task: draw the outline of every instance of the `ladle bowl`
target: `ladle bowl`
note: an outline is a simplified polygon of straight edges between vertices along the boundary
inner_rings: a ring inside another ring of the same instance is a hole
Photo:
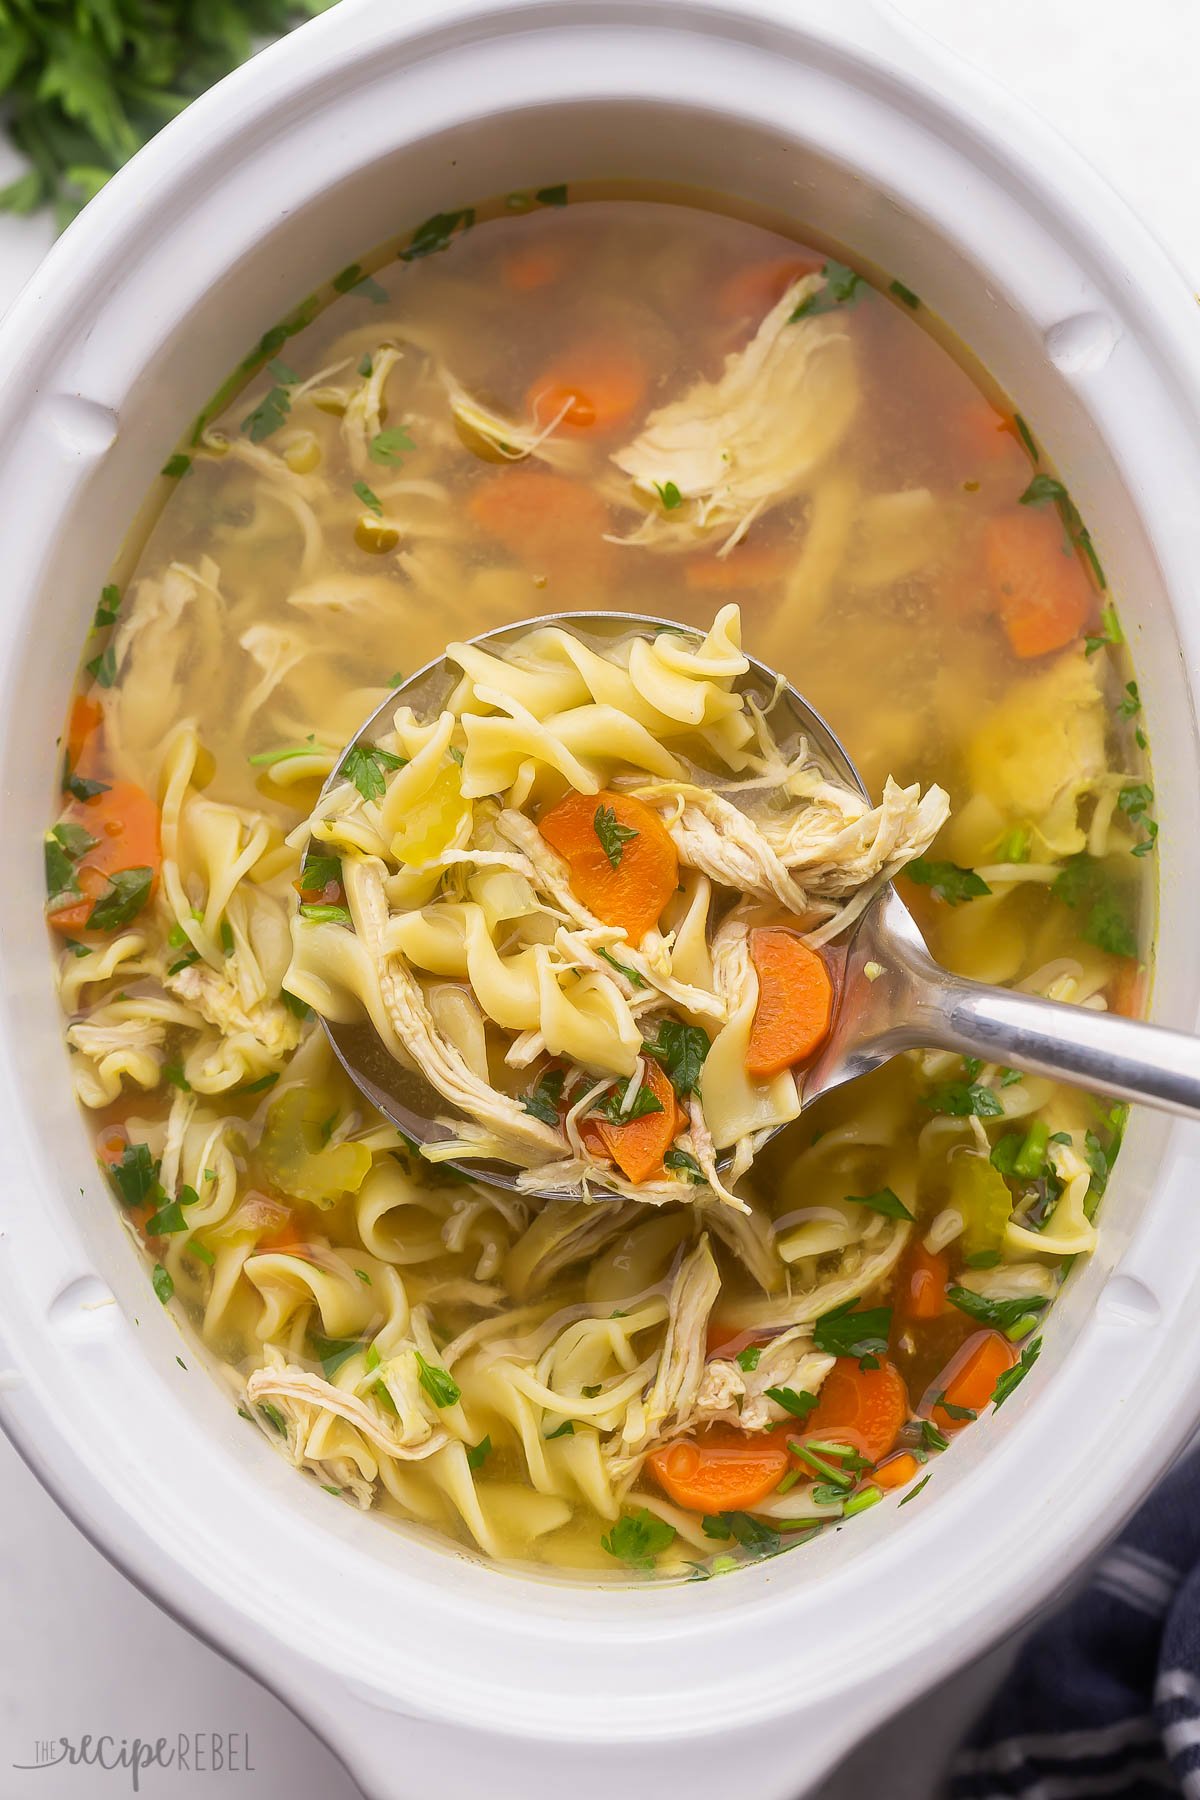
[[[903,1050],[934,1047],[1017,1070],[1065,1080],[1121,1100],[1139,1101],[1186,1116],[1200,1116],[1200,1040],[1186,1034],[955,975],[934,960],[910,911],[887,880],[840,938],[823,948],[835,975],[835,1007],[830,1032],[814,1059],[796,1073],[804,1108],[821,1095],[882,1065]],[[454,1110],[422,1075],[393,1059],[368,1021],[346,1025],[321,1018],[332,1048],[346,1072],[373,1105],[418,1146],[441,1144],[451,1135],[443,1122]],[[832,779],[870,797],[852,758],[830,726],[786,678],[743,651],[749,666],[733,687],[755,699],[780,744],[796,746],[801,738]],[[433,718],[461,679],[461,671],[442,656],[401,683],[364,723],[345,751],[376,743],[388,732],[399,706]],[[694,629],[663,618],[604,611],[568,615],[571,630],[593,641]],[[528,619],[477,635],[469,641],[497,652],[532,630],[565,622],[559,615]],[[450,1166],[477,1179],[515,1187],[520,1170],[504,1161],[450,1158]],[[338,783],[343,758],[326,783],[322,798]],[[571,1199],[571,1191],[555,1188],[542,1197]],[[522,1192],[539,1194],[527,1181]]]

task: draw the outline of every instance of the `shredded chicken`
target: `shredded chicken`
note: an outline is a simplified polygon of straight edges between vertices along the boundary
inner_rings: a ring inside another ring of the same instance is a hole
[[[693,1425],[724,1421],[746,1431],[764,1430],[788,1417],[788,1410],[767,1395],[770,1388],[786,1388],[796,1392],[816,1393],[834,1365],[835,1357],[813,1350],[811,1327],[795,1326],[762,1348],[756,1368],[744,1371],[735,1361],[718,1358],[708,1362],[696,1398]]]
[[[300,1023],[279,1000],[266,999],[247,1009],[242,1004],[235,985],[229,977],[205,964],[190,965],[164,977],[164,985],[191,1005],[225,1036],[234,1039],[243,1035],[253,1038],[273,1061],[281,1060],[299,1043]]]
[[[470,1069],[462,1056],[437,1030],[419,985],[401,957],[388,953],[383,944],[388,915],[383,867],[375,858],[363,858],[345,866],[346,889],[358,932],[376,968],[384,1006],[395,1033],[427,1080],[449,1101],[481,1122],[484,1128],[519,1151],[523,1162],[561,1157],[562,1143],[557,1133],[524,1109],[518,1101],[492,1088]]]
[[[684,395],[651,413],[638,436],[614,455],[613,462],[632,482],[632,499],[646,512],[640,527],[626,540],[668,550],[688,550],[721,533],[727,550],[764,509],[803,489],[845,435],[858,407],[859,389],[853,344],[835,310],[820,310],[825,278],[811,274],[794,283],[761,323],[749,345],[729,355],[717,381],[698,380]],[[666,511],[660,497],[668,483],[675,487],[683,503]]]
[[[402,1460],[418,1460],[430,1456],[450,1440],[445,1430],[425,1425],[425,1434],[417,1438],[398,1434],[387,1425],[383,1417],[355,1395],[339,1389],[322,1378],[291,1364],[278,1368],[265,1367],[253,1370],[246,1381],[246,1398],[252,1407],[265,1401],[274,1404],[295,1430],[295,1440],[289,1431],[289,1447],[296,1458],[302,1458],[315,1421],[314,1414],[331,1413],[345,1421],[386,1455]]]
[[[623,1435],[611,1457],[611,1471],[615,1481],[631,1475],[653,1443],[681,1432],[689,1423],[703,1376],[708,1320],[720,1288],[720,1279],[706,1235],[682,1262],[671,1286],[667,1328],[654,1380],[642,1403],[630,1407]]]

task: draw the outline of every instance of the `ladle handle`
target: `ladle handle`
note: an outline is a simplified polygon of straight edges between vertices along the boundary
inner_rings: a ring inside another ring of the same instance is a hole
[[[1069,1081],[1086,1088],[1187,1116],[1200,1116],[1200,1038],[1081,1006],[1064,1004],[1011,990],[987,986],[939,971],[937,981],[922,985],[913,1022],[919,1043],[943,1047],[987,1061]]]

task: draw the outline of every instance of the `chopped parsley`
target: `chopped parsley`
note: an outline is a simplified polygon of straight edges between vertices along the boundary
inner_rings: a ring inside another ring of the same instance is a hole
[[[192,466],[192,457],[184,452],[176,452],[171,455],[161,469],[161,476],[171,479],[180,479],[188,473]]]
[[[373,372],[373,361],[369,352],[364,352],[357,366],[357,372],[363,379],[369,379]]]
[[[281,989],[280,998],[285,1007],[296,1017],[302,1021],[308,1019],[312,1014],[312,1008],[306,1003],[286,989]]]
[[[1033,477],[1025,490],[1019,498],[1019,504],[1026,505],[1038,504],[1047,500],[1062,501],[1069,500],[1068,490],[1060,481],[1045,473],[1038,473]]]
[[[410,262],[447,249],[456,233],[470,228],[475,223],[475,209],[469,207],[454,211],[435,214],[420,225],[413,234],[407,248],[399,252],[399,261]]]
[[[363,1349],[362,1341],[358,1339],[336,1339],[310,1332],[309,1343],[315,1358],[320,1362],[326,1379],[331,1380],[343,1364]]]
[[[397,466],[403,462],[403,453],[415,450],[416,444],[404,427],[394,427],[380,431],[371,438],[369,445],[369,455],[371,460],[384,466]]]
[[[96,608],[93,623],[93,629],[99,630],[114,624],[118,618],[121,604],[121,595],[118,586],[110,584],[102,589],[101,596]]]
[[[560,207],[567,204],[568,194],[567,183],[561,183],[548,186],[536,190],[535,195],[536,200],[543,205]]]
[[[813,1328],[814,1347],[825,1354],[866,1359],[877,1357],[887,1351],[892,1314],[890,1306],[854,1312],[854,1301],[848,1301],[817,1318]]]
[[[162,1304],[167,1305],[174,1293],[174,1284],[171,1274],[160,1264],[155,1264],[151,1276],[152,1284],[156,1295]]]
[[[162,1073],[165,1080],[183,1092],[192,1092],[191,1085],[184,1072],[182,1065],[178,1063],[169,1063],[163,1065]]]
[[[937,1086],[927,1095],[923,1097],[922,1104],[938,1114],[954,1117],[976,1116],[981,1118],[1002,1116],[1004,1109],[999,1099],[989,1088],[978,1083],[948,1082]]]
[[[97,780],[80,776],[73,772],[68,765],[64,765],[63,790],[79,801],[86,801],[100,794],[110,791],[110,784]]]
[[[613,871],[619,869],[625,845],[639,835],[637,830],[619,823],[614,808],[601,805],[596,810],[593,820],[595,834]]]
[[[643,1039],[643,1051],[662,1064],[677,1095],[682,1099],[698,1089],[703,1065],[710,1047],[710,1040],[703,1028],[685,1024],[675,1019],[660,1020],[654,1040]]]
[[[381,799],[386,789],[385,772],[394,771],[405,766],[406,759],[376,745],[357,744],[351,748],[340,767],[339,774],[355,786],[365,800]]]
[[[107,690],[113,686],[117,675],[115,651],[110,643],[101,654],[86,663],[86,671],[100,687]]]
[[[867,285],[860,273],[830,258],[823,266],[821,272],[824,278],[824,287],[806,296],[794,309],[788,322],[795,322],[804,317],[830,312],[840,305],[852,304]]]
[[[664,1110],[663,1105],[646,1082],[642,1081],[626,1106],[634,1076],[620,1089],[612,1089],[601,1098],[591,1110],[593,1116],[598,1115],[614,1126],[625,1125],[635,1120]]]
[[[575,1425],[573,1420],[567,1419],[553,1431],[545,1434],[545,1441],[550,1441],[575,1434]]]
[[[997,1300],[989,1298],[970,1289],[951,1284],[946,1290],[947,1298],[961,1311],[978,1322],[1006,1332],[1028,1318],[1031,1328],[1034,1315],[1049,1303],[1045,1297],[1036,1295]]]
[[[909,878],[919,885],[929,887],[934,898],[955,906],[971,899],[989,895],[992,891],[975,870],[964,868],[950,861],[931,860],[921,857],[908,864],[905,872]]]
[[[301,871],[299,891],[303,894],[323,894],[330,886],[340,888],[342,884],[342,862],[336,854],[310,853],[306,858]]]
[[[899,1507],[906,1504],[917,1496],[924,1488],[931,1478],[932,1471],[928,1471],[898,1502]]]
[[[159,1162],[152,1158],[148,1145],[144,1143],[128,1143],[120,1158],[108,1165],[108,1176],[123,1204],[132,1209],[149,1202],[156,1204],[164,1197],[159,1181]]]
[[[781,1533],[773,1526],[745,1511],[726,1511],[716,1515],[705,1515],[702,1520],[702,1528],[707,1536],[720,1540],[734,1539],[745,1549],[759,1557],[774,1555],[781,1547]]]
[[[1085,637],[1085,654],[1089,657],[1105,647],[1122,645],[1126,640],[1113,604],[1109,603],[1101,609],[1101,632]]]
[[[673,1527],[643,1507],[637,1513],[623,1513],[608,1533],[601,1537],[601,1546],[608,1554],[635,1569],[652,1569],[656,1557],[673,1543],[677,1534]]]
[[[420,1384],[439,1409],[457,1404],[462,1390],[449,1372],[437,1365],[428,1363],[420,1351],[415,1351]]]
[[[762,1346],[753,1345],[745,1348],[737,1354],[736,1361],[740,1369],[746,1372],[752,1372],[757,1368],[762,1352]]]
[[[889,291],[909,307],[915,310],[922,304],[916,293],[898,279],[893,279],[889,285]]]
[[[485,1435],[477,1444],[466,1446],[466,1456],[469,1468],[473,1471],[477,1471],[483,1464],[491,1453],[493,1448],[490,1435]]]
[[[817,1397],[806,1390],[797,1391],[787,1387],[770,1387],[765,1390],[767,1397],[773,1400],[792,1416],[801,1419],[805,1418],[817,1405]]]
[[[1088,942],[1112,955],[1134,957],[1137,953],[1137,939],[1128,907],[1103,865],[1084,851],[1068,859],[1050,889],[1052,896],[1070,908],[1081,913],[1080,935]]]
[[[670,511],[676,509],[683,503],[683,497],[675,482],[668,480],[666,483],[653,483],[665,511]]]
[[[1050,501],[1055,505],[1070,543],[1082,552],[1090,566],[1098,587],[1103,590],[1107,585],[1103,570],[1088,531],[1066,487],[1058,480],[1043,472],[1035,475],[1019,499],[1021,505],[1035,505]],[[1107,604],[1103,610],[1106,634],[1109,630],[1108,618],[1118,635],[1086,640],[1087,655],[1106,642],[1121,642],[1120,629],[1112,606]],[[1023,421],[1015,421],[1024,432]]]
[[[920,1438],[921,1448],[928,1452],[940,1452],[946,1450],[949,1446],[949,1438],[936,1427],[930,1419],[920,1419]]]
[[[529,1114],[547,1124],[555,1127],[560,1124],[558,1104],[561,1099],[565,1075],[565,1071],[561,1069],[550,1069],[541,1076],[534,1088],[521,1097],[522,1108]]]
[[[1017,1363],[999,1376],[992,1394],[993,1405],[998,1408],[1006,1400],[1025,1377],[1036,1361],[1042,1347],[1042,1340],[1039,1336],[1025,1346]]]
[[[388,299],[387,291],[374,278],[364,272],[358,263],[352,263],[333,278],[332,285],[335,291],[340,294],[354,293],[368,299],[375,304],[384,304]]]
[[[860,1204],[886,1217],[911,1221],[915,1217],[890,1187],[884,1187],[870,1195],[847,1195],[843,1197],[850,1204]]]
[[[252,412],[242,421],[241,430],[257,445],[283,426],[291,410],[290,389],[299,383],[300,377],[280,361],[273,359],[267,363],[267,372],[274,377],[274,384]]]
[[[155,873],[150,867],[141,866],[115,872],[108,877],[108,887],[95,903],[88,917],[87,926],[93,930],[113,930],[130,922],[149,900]]]
[[[365,481],[358,480],[353,483],[353,492],[372,513],[378,517],[382,517],[383,511],[382,503],[378,497]]]
[[[672,1147],[665,1154],[663,1159],[665,1168],[687,1175],[693,1184],[703,1184],[707,1179],[695,1158],[688,1152]]]
[[[267,1421],[278,1434],[286,1438],[288,1434],[287,1423],[279,1409],[270,1402],[263,1402],[258,1404],[258,1411]]]
[[[254,754],[246,758],[250,767],[271,767],[281,762],[303,757],[331,755],[335,754],[329,747],[315,743],[315,739],[311,738],[305,745],[287,746]]]
[[[978,1417],[977,1410],[959,1405],[948,1401],[944,1391],[936,1396],[934,1403],[935,1407],[939,1407],[950,1419],[963,1422],[974,1422]]]
[[[1125,693],[1117,708],[1118,715],[1125,719],[1134,718],[1141,710],[1141,701],[1137,682],[1132,680],[1125,684]]]
[[[640,989],[645,987],[646,983],[642,976],[634,969],[620,962],[605,947],[597,946],[597,954],[619,973],[625,977],[633,987]]]

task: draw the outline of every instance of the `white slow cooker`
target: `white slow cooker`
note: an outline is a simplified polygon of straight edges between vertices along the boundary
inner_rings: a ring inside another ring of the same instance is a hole
[[[158,1602],[273,1689],[327,1739],[371,1796],[587,1800],[674,1790],[694,1800],[794,1800],[879,1719],[1017,1624],[1109,1536],[1200,1420],[1200,1259],[1196,1258],[1198,1131],[1138,1115],[1105,1204],[1099,1253],[1076,1271],[1047,1326],[1041,1362],[1001,1413],[954,1445],[912,1506],[882,1506],[801,1551],[707,1583],[611,1591],[508,1575],[337,1504],[273,1455],[160,1305],[122,1230],[71,1097],[41,913],[40,843],[57,782],[55,741],[94,598],[121,539],[184,425],[257,337],[322,278],[426,215],[502,191],[591,176],[648,177],[722,191],[779,209],[902,276],[995,371],[1067,477],[1095,536],[1131,641],[1156,756],[1162,892],[1155,1016],[1179,1027],[1197,1023],[1200,809],[1195,703],[1200,627],[1191,592],[1200,560],[1200,320],[1175,268],[1091,172],[1034,120],[870,0],[524,0],[345,0],[195,104],[111,183],[58,244],[0,332],[0,732],[7,852],[0,965],[0,1417],[28,1462],[84,1532]]]

